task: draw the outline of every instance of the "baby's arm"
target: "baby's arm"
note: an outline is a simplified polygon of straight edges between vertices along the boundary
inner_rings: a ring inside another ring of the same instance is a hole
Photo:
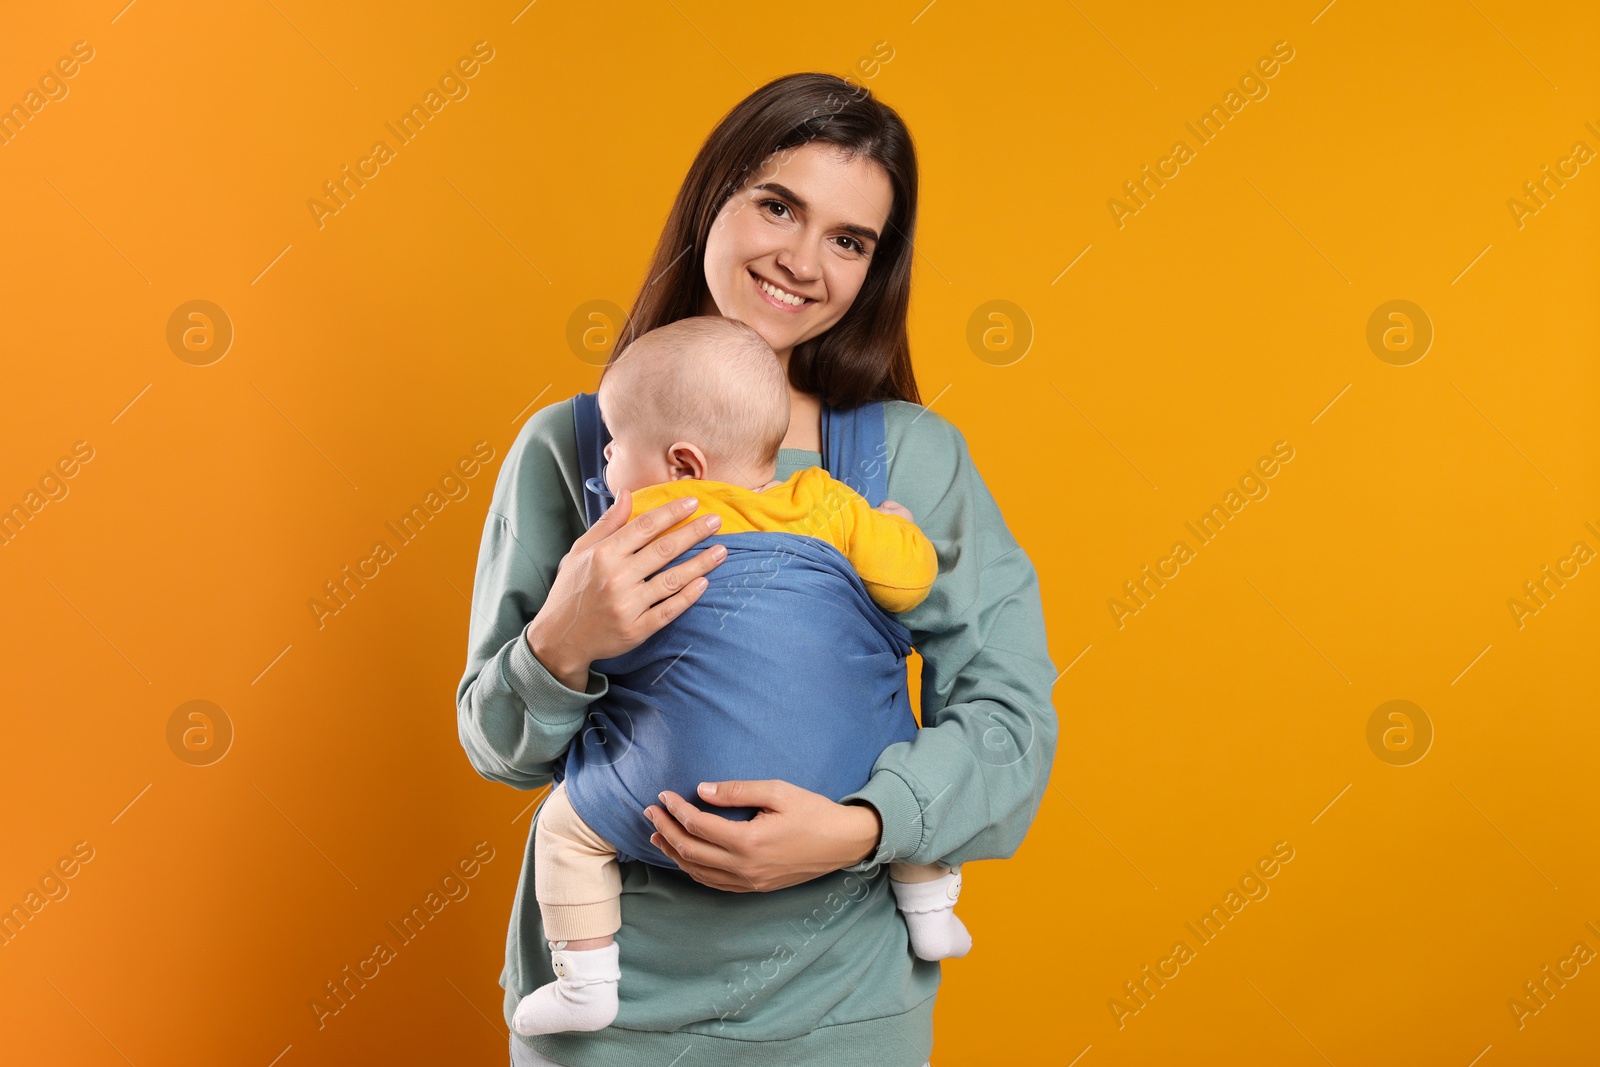
[[[879,508],[873,509],[858,495],[852,493],[845,554],[860,576],[871,598],[887,611],[898,613],[913,609],[927,597],[938,573],[938,558],[933,544],[915,524],[909,511],[894,501],[886,500]]]
[[[886,499],[876,510],[885,514],[895,515],[911,522],[915,521],[911,512],[897,502]]]

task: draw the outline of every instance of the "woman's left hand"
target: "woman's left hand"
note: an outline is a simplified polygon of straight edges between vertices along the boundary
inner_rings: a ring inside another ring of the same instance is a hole
[[[652,805],[643,812],[658,829],[650,840],[695,880],[713,888],[734,892],[765,892],[792,886],[862,861],[874,854],[881,838],[881,817],[869,803],[842,804],[783,780],[736,780],[701,784],[700,797],[710,804],[758,808],[756,816],[748,821],[731,820],[702,810],[670,790],[662,794],[662,805]]]

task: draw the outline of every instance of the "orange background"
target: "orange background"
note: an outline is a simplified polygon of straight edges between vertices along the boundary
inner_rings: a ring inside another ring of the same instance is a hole
[[[0,152],[5,409],[0,507],[19,503],[79,440],[94,454],[0,553],[6,648],[0,904],[19,902],[81,840],[94,855],[0,954],[0,1031],[8,1063],[505,1063],[497,972],[533,799],[475,775],[458,744],[452,696],[464,662],[470,584],[493,475],[526,415],[597,380],[566,339],[569,315],[590,300],[631,301],[680,178],[714,121],[758,84],[798,69],[854,73],[903,114],[918,144],[923,185],[911,335],[924,399],[957,424],[1042,580],[1062,726],[1054,776],[1032,833],[1015,859],[971,864],[961,907],[977,947],[945,968],[933,1063],[1556,1064],[1593,1057],[1600,1026],[1600,966],[1590,962],[1520,1028],[1507,1002],[1582,942],[1600,952],[1594,773],[1600,576],[1590,562],[1520,627],[1507,602],[1599,528],[1595,246],[1600,178],[1592,161],[1520,226],[1506,202],[1582,142],[1600,151],[1594,7],[1571,3],[1144,5],[841,4],[769,9],[698,3],[347,5],[100,0],[12,6],[0,45],[0,102],[18,101],[81,39],[95,54]],[[495,50],[469,88],[319,230],[306,204],[480,40]],[[1107,602],[1157,559],[1278,440],[1295,450],[1257,500],[1119,628]],[[426,931],[320,1031],[308,1003],[482,842],[494,855]],[[481,440],[496,458],[320,630],[306,605]],[[1281,840],[1295,852],[1254,902],[1121,1027],[1109,1005]],[[1108,205],[1281,40],[1295,56],[1120,229]],[[167,346],[168,317],[194,298],[222,307],[236,335],[221,361],[194,367]],[[1368,348],[1368,317],[1393,298],[1420,306],[1436,335],[1422,360],[1396,367]],[[219,706],[235,734],[224,759],[194,767],[167,738],[174,711],[193,699]],[[1435,735],[1418,763],[1368,744],[1368,720],[1391,699],[1415,703]],[[969,346],[969,319],[990,299],[1015,303],[1029,350]]]

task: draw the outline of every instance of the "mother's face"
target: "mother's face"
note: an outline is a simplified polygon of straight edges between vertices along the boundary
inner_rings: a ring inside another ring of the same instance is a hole
[[[887,174],[875,163],[862,157],[846,162],[840,149],[830,144],[814,142],[769,156],[742,190],[731,196],[711,225],[703,267],[709,293],[702,314],[718,314],[748,323],[786,360],[795,345],[825,332],[847,313],[862,285],[892,207],[893,193]]]

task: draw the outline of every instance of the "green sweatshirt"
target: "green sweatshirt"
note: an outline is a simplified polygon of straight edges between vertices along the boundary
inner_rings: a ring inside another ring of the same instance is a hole
[[[879,848],[868,860],[772,893],[729,893],[705,887],[680,871],[632,861],[622,864],[619,1015],[605,1030],[518,1038],[552,1060],[575,1067],[636,1067],[647,1064],[705,1067],[919,1067],[931,1056],[933,1012],[941,965],[916,959],[886,881],[889,861],[959,863],[1014,855],[1043,799],[1059,730],[1050,696],[1057,673],[1048,655],[1037,575],[1012,536],[954,424],[919,404],[885,403],[889,497],[907,507],[938,550],[939,573],[928,599],[901,616],[923,661],[922,730],[879,754],[868,783],[842,801],[871,804],[883,819]],[[482,538],[473,591],[466,669],[457,690],[459,737],[472,765],[483,777],[529,791],[545,786],[586,720],[588,705],[607,693],[607,677],[591,669],[584,693],[558,683],[530,651],[524,629],[544,603],[564,553],[585,529],[571,401],[563,400],[536,412],[521,429],[498,476]],[[500,977],[508,1026],[520,998],[555,978],[534,892],[533,833],[531,823]],[[822,462],[815,451],[782,450],[776,478]]]

